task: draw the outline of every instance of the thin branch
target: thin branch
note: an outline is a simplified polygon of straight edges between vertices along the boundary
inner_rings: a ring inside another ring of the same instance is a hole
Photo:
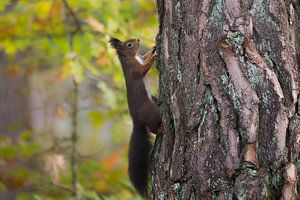
[[[78,102],[78,84],[73,76],[73,87],[74,85],[73,92],[73,99],[72,97],[73,110],[71,115],[72,121],[72,125],[73,129],[71,135],[71,167],[72,187],[72,193],[73,197],[75,200],[79,199],[77,188],[77,175],[76,170],[77,166],[76,153],[77,134],[78,136],[77,130]],[[74,36],[77,32],[81,31],[81,27],[78,19],[75,13],[71,8],[68,3],[67,0],[62,0],[64,6],[68,11],[73,20],[74,23],[76,27],[76,31],[70,31],[69,34],[69,44],[71,52],[75,51],[74,50],[74,44],[73,46],[74,40]],[[75,56],[74,58],[71,59],[75,59]]]
[[[67,185],[57,183],[53,183],[53,182],[49,185],[56,187],[57,187],[70,192],[73,193],[74,191],[75,190]]]
[[[73,128],[71,136],[71,164],[72,182],[73,196],[76,200],[78,196],[77,189],[77,177],[76,170],[77,166],[76,157],[77,149],[76,151],[77,135],[77,117],[78,109],[77,111],[78,99],[78,84],[74,78],[73,79],[74,88],[73,91],[73,105],[72,122]]]
[[[35,184],[24,186],[26,187],[19,188],[15,191],[20,192],[25,192],[41,190],[45,190],[45,188],[50,187],[56,187],[72,193],[73,192],[72,188],[68,186],[63,184],[54,183],[50,182],[52,183],[42,184]]]
[[[76,32],[80,32],[81,30],[80,20],[78,19],[75,13],[71,7],[69,5],[67,1],[68,0],[62,0],[63,3],[65,7],[69,13],[72,18],[74,23],[76,27],[75,33]]]
[[[10,11],[17,5],[18,1],[19,0],[12,0],[5,6],[4,10],[0,11],[0,15],[3,15]]]

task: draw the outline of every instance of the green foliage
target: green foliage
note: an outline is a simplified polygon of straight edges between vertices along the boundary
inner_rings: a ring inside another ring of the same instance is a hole
[[[92,125],[93,126],[95,127],[100,125],[105,121],[104,117],[105,117],[102,112],[93,110],[94,111],[90,111],[87,115],[87,118],[91,121]]]
[[[126,164],[127,150],[125,133],[129,133],[128,124],[129,119],[128,115],[124,81],[120,65],[114,51],[107,42],[112,35],[122,40],[135,37],[139,37],[148,48],[154,44],[157,28],[156,10],[154,1],[142,0],[72,0],[67,1],[72,11],[68,9],[62,0],[20,0],[13,3],[9,0],[0,0],[0,49],[6,53],[8,60],[6,71],[13,75],[28,74],[49,70],[55,70],[58,80],[67,82],[69,77],[73,77],[78,84],[91,79],[96,81],[96,90],[92,97],[93,103],[101,108],[87,110],[82,117],[92,128],[98,128],[108,121],[112,121],[113,125],[109,130],[113,142],[110,149],[99,153],[99,155],[78,160],[77,170],[79,182],[78,190],[82,199],[101,199],[100,195],[106,199],[139,199],[132,188],[127,176],[127,168]],[[51,140],[51,131],[38,135],[27,129],[19,132],[16,142],[9,137],[0,138],[0,189],[9,190],[13,188],[24,191],[17,196],[17,200],[36,199],[70,199],[72,193],[58,186],[60,183],[66,186],[71,186],[70,165],[63,166],[61,158],[53,159],[48,153],[59,153],[69,163],[69,154],[68,143],[55,146],[56,139]],[[49,159],[56,165],[58,178],[45,169]],[[61,108],[57,108],[57,115],[62,118],[69,117],[68,113]],[[27,168],[23,166],[28,164],[32,167]],[[52,183],[58,181],[58,185]],[[81,137],[85,137],[83,132]],[[22,165],[18,165],[21,161]]]

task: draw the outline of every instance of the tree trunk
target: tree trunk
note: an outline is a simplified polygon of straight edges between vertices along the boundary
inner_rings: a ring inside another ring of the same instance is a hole
[[[28,100],[29,90],[29,83],[27,77],[23,75],[18,75],[14,72],[8,71],[8,65],[7,58],[4,52],[0,50],[0,138],[1,136],[0,143],[3,142],[3,148],[6,145],[7,141],[2,139],[8,137],[14,145],[17,143],[19,134],[23,131],[30,128],[29,119],[29,104]],[[0,156],[0,181],[5,187],[2,186],[0,189],[0,199],[10,200],[15,199],[17,194],[19,193],[18,189],[20,186],[18,181],[13,180],[8,172],[9,172],[8,166],[12,165],[6,165],[6,159]],[[20,55],[16,55],[16,60],[22,56]],[[14,160],[15,163],[18,160]]]
[[[300,4],[298,0],[224,0],[157,0],[160,27],[157,38],[158,66],[160,73],[160,105],[165,131],[164,135],[157,137],[152,156],[152,199],[247,199],[251,200],[266,199],[298,199],[299,183],[297,177],[300,165],[299,153],[300,149],[300,123],[299,84],[298,80],[300,57]]]
[[[18,134],[24,130],[30,128],[29,123],[29,111],[28,107],[29,103],[28,100],[29,92],[29,83],[27,77],[24,75],[18,75],[17,72],[11,72],[9,69],[8,64],[5,53],[0,50],[0,136],[3,135],[10,137],[14,144],[18,138]],[[21,55],[16,55],[16,59],[20,59]]]

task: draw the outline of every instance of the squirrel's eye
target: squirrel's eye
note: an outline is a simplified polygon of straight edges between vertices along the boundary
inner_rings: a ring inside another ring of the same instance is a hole
[[[127,47],[130,48],[132,48],[133,44],[129,42],[128,44],[127,42]]]

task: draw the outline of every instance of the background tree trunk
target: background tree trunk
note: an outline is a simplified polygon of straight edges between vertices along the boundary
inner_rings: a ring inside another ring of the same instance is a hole
[[[30,129],[29,110],[29,83],[27,77],[23,75],[16,75],[16,73],[8,71],[8,64],[5,53],[0,50],[0,138],[1,136],[0,142],[4,142],[1,145],[5,146],[5,142],[4,138],[10,138],[10,140],[13,144],[17,143],[18,136],[23,130]],[[5,199],[9,200],[14,199],[18,193],[19,182],[7,178],[6,172],[4,168],[6,160],[0,156],[0,182],[4,183],[7,190],[0,189],[0,199]],[[23,55],[16,55],[16,59],[20,58]]]
[[[299,76],[300,6],[299,0],[251,0],[157,0],[160,28],[157,38],[158,54],[158,67],[160,71],[160,92],[161,110],[165,127],[165,134],[156,140],[152,158],[152,199],[281,199],[299,199],[297,187],[297,166],[300,167],[299,153],[300,145]]]

